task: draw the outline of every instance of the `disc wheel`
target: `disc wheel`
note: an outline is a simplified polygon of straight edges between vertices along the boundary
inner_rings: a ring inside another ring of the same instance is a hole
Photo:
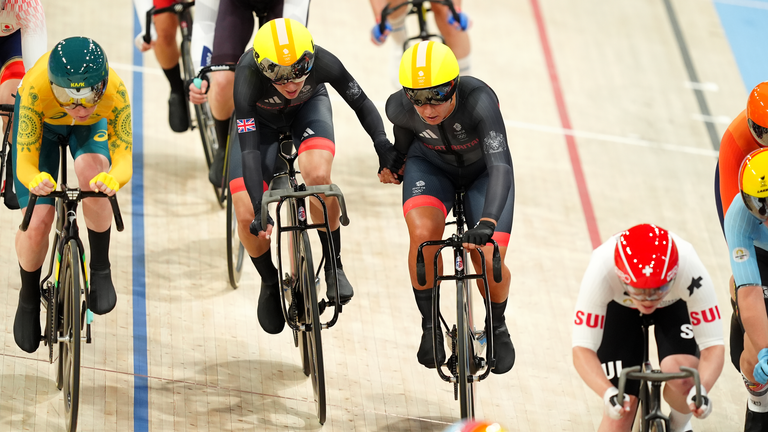
[[[304,332],[307,357],[309,363],[310,375],[313,387],[317,416],[320,424],[324,424],[326,419],[326,394],[324,372],[324,366],[322,350],[320,316],[315,283],[314,268],[312,260],[310,243],[308,233],[303,231],[300,238],[300,281],[304,299],[305,316],[307,320],[308,330]]]
[[[61,337],[59,361],[61,365],[62,377],[62,387],[66,418],[67,431],[72,432],[76,431],[79,405],[81,348],[81,329],[80,322],[81,312],[82,290],[80,272],[78,247],[76,241],[72,240],[65,246],[62,258],[59,281],[63,298],[63,324],[59,332]]]
[[[239,238],[238,229],[238,225],[233,202],[230,194],[227,194],[226,203],[226,211],[227,215],[226,219],[227,231],[227,262],[229,282],[233,289],[237,288],[242,275],[245,252],[244,247]]]
[[[460,279],[457,283],[457,298],[462,299],[458,302],[457,319],[457,361],[459,392],[459,397],[461,409],[461,418],[474,418],[474,385],[470,380],[472,379],[471,368],[474,361],[474,356],[472,347],[471,328],[469,305],[467,298],[469,294],[465,288],[465,282]]]

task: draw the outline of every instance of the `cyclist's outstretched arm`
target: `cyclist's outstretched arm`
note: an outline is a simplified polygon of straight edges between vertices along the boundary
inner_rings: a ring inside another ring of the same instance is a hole
[[[110,69],[110,73],[108,87],[108,92],[114,87],[116,95],[114,98],[115,102],[115,106],[112,112],[114,117],[108,120],[108,133],[110,157],[112,161],[109,174],[118,184],[121,188],[132,178],[132,135],[131,106],[127,90],[123,82],[115,72]]]
[[[191,46],[191,54],[196,74],[203,67],[211,64],[211,59],[216,20],[219,6],[219,0],[196,0],[195,3],[194,19]]]
[[[39,0],[30,0],[22,2],[7,2],[5,8],[15,13],[17,19],[21,26],[21,33],[22,57],[26,72],[32,67],[41,56],[47,52],[47,33],[45,15],[43,7]]]

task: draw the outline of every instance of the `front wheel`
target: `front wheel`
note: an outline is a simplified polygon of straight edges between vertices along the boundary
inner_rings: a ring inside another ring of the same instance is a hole
[[[320,424],[324,424],[326,419],[326,394],[324,374],[324,366],[322,349],[320,316],[318,304],[309,236],[304,230],[301,234],[300,251],[300,281],[304,299],[305,316],[308,328],[304,334],[306,338],[307,356],[314,393],[317,416]]]
[[[238,225],[233,202],[231,194],[227,194],[226,203],[226,209],[227,215],[226,219],[227,231],[227,261],[229,280],[231,286],[235,289],[238,287],[242,273],[245,254],[244,245],[239,241]]]
[[[651,423],[650,428],[650,432],[666,432],[666,428],[665,423],[662,419],[656,419]]]
[[[68,432],[76,431],[79,404],[81,345],[81,307],[83,288],[81,284],[79,258],[80,254],[76,240],[72,240],[64,247],[58,281],[62,292],[63,324],[59,333],[60,339],[60,355],[59,360],[62,373],[62,387]]]
[[[457,366],[459,378],[459,391],[461,410],[461,418],[474,418],[474,385],[472,381],[473,377],[471,372],[474,361],[474,355],[472,347],[473,342],[471,337],[472,327],[470,319],[470,305],[468,297],[469,293],[466,289],[466,283],[460,279],[457,283],[458,308],[457,313],[457,336],[458,342],[457,351]]]

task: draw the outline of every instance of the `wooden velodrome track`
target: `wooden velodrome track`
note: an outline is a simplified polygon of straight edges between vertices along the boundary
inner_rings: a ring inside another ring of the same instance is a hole
[[[743,0],[581,0],[517,0],[500,2],[465,0],[464,10],[472,17],[473,75],[485,80],[499,95],[514,163],[517,191],[515,220],[507,260],[514,276],[506,318],[517,350],[517,364],[509,374],[491,377],[477,386],[478,415],[519,431],[595,431],[602,415],[602,399],[584,385],[571,364],[571,322],[579,283],[593,248],[613,233],[641,222],[658,223],[692,242],[716,284],[725,326],[731,316],[726,285],[730,273],[727,252],[713,204],[714,149],[728,122],[746,106],[747,89],[768,78],[765,43],[768,2]],[[80,431],[171,431],[286,430],[439,431],[460,416],[451,387],[415,361],[420,324],[406,270],[407,235],[402,216],[399,188],[377,184],[375,151],[354,115],[333,91],[337,149],[333,180],[345,191],[352,223],[343,230],[343,257],[357,294],[333,329],[323,332],[328,398],[328,421],[322,428],[315,419],[311,385],[300,370],[299,357],[287,331],[275,337],[262,332],[255,317],[259,278],[248,263],[240,289],[232,290],[226,282],[225,213],[217,207],[208,184],[197,131],[174,135],[166,124],[168,85],[152,54],[134,58],[134,12],[130,0],[47,2],[48,46],[69,35],[88,35],[103,44],[111,64],[132,92],[135,138],[134,180],[119,193],[127,229],[113,235],[112,264],[119,297],[117,309],[94,323],[94,344],[84,346]],[[13,343],[12,328],[20,281],[13,241],[21,213],[0,210],[0,281],[4,303],[0,321],[0,431],[64,431],[62,396],[55,388],[55,368],[48,364],[44,346],[34,355],[26,355]],[[316,42],[339,56],[380,110],[394,88],[390,82],[391,43],[378,49],[367,40],[373,18],[367,1],[313,0],[309,25]],[[693,422],[695,431],[734,431],[743,428],[746,394],[739,376],[728,360],[713,392],[714,412],[707,420]],[[677,18],[673,26],[667,3]]]

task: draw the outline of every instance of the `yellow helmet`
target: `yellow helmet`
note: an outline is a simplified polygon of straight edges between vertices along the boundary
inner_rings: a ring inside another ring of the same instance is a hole
[[[743,161],[740,169],[739,178],[739,187],[744,203],[751,213],[763,221],[768,220],[768,207],[765,202],[768,197],[768,182],[766,178],[768,175],[768,148],[761,148],[750,153]]]
[[[313,66],[315,49],[312,37],[309,31],[300,22],[286,18],[280,18],[268,22],[259,29],[254,37],[253,44],[253,55],[263,74],[275,83],[282,84],[289,82],[300,82],[304,80]]]
[[[399,82],[403,87],[406,95],[413,104],[419,106],[426,104],[438,105],[450,101],[456,90],[459,80],[459,66],[456,58],[452,51],[444,44],[433,41],[424,41],[408,48],[404,53],[400,62],[399,75]]]

